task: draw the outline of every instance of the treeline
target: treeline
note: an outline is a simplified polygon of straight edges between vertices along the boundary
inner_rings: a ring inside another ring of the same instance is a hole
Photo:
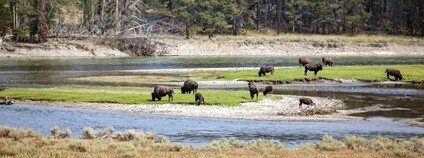
[[[279,33],[343,34],[352,34],[365,33],[369,34],[378,33],[398,35],[424,36],[424,0],[323,0],[319,1],[311,0],[10,0],[9,0],[0,0],[0,35],[3,36],[7,33],[13,33],[15,40],[44,41],[50,35],[56,36],[81,35],[103,35],[107,36],[138,35],[146,36],[163,24],[162,19],[173,25],[169,27],[182,26],[182,30],[188,38],[197,33],[210,34],[230,34],[239,35],[248,30],[258,30],[269,29]]]

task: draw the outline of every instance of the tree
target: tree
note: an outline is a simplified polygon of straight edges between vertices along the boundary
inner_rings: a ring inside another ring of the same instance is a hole
[[[46,6],[46,0],[39,0],[38,3],[38,33],[37,31],[38,37],[38,42],[43,42],[47,41],[47,37],[49,30],[49,29],[47,21],[45,14]]]

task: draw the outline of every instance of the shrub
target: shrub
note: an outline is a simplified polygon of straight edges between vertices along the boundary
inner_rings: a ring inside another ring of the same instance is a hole
[[[97,138],[97,135],[95,131],[92,127],[86,126],[83,128],[83,138],[88,139],[92,139]]]
[[[205,146],[204,147],[203,149],[210,150],[220,151],[225,150],[223,151],[232,150],[238,148],[242,148],[244,144],[243,143],[239,141],[234,138],[229,138],[227,139],[222,139],[217,141],[213,141],[212,143]]]
[[[5,126],[0,126],[0,137],[13,138],[16,140],[19,140],[25,138],[35,137],[39,137],[42,136],[38,133],[33,131],[34,130],[26,129],[20,129],[12,128]]]
[[[279,141],[275,140],[257,139],[258,140],[253,140],[248,142],[245,146],[247,148],[249,148],[253,150],[262,150],[267,149],[276,150],[285,149],[285,148]]]
[[[348,149],[357,150],[361,151],[368,150],[369,148],[370,141],[367,139],[362,137],[350,136],[346,136],[343,140],[344,143]]]
[[[335,151],[343,149],[345,147],[344,143],[341,142],[329,135],[324,135],[320,143],[318,143],[316,147],[321,150],[328,151]]]
[[[70,138],[72,134],[72,131],[68,128],[67,128],[63,131],[61,131],[59,126],[58,125],[54,125],[56,126],[52,127],[50,131],[52,136],[55,138]]]

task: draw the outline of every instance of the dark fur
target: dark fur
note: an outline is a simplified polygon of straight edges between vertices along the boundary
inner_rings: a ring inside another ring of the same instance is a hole
[[[299,100],[300,104],[299,102],[299,108],[302,108],[302,104],[304,104],[308,105],[309,108],[309,105],[315,105],[315,103],[311,100],[313,99],[307,98],[300,98]]]
[[[306,77],[307,76],[307,72],[308,70],[310,71],[314,71],[315,77],[317,74],[317,72],[323,69],[322,65],[318,63],[319,64],[307,64],[305,65],[305,69],[304,73]]]
[[[196,105],[200,106],[198,105],[203,104],[205,103],[203,95],[200,93],[196,93],[195,95],[195,99]]]
[[[256,97],[258,101],[258,92],[259,92],[255,84],[251,82],[248,83],[250,93],[251,99],[253,99],[255,94],[256,94]]]
[[[387,74],[387,77],[390,81],[389,75],[390,77],[390,75],[395,77],[395,81],[397,81],[399,78],[400,82],[402,80],[402,76],[399,70],[395,69],[386,69],[385,73]]]
[[[264,97],[265,96],[269,93],[272,93],[273,91],[273,87],[269,85],[270,86],[266,86],[263,92]]]
[[[14,104],[11,98],[8,98],[6,95],[5,99],[0,101],[0,106],[2,104],[6,105],[10,105]]]
[[[304,66],[309,63],[309,58],[307,57],[300,57],[299,59],[299,63],[300,67],[303,66]]]
[[[333,59],[330,57],[327,56],[322,58],[323,65],[328,66],[333,66]]]
[[[274,67],[272,66],[261,66],[259,71],[258,74],[260,78],[263,74],[265,77],[267,72],[268,74],[270,72],[272,75],[274,72]]]
[[[197,92],[198,86],[197,82],[196,82],[192,80],[186,80],[181,88],[181,93],[183,94],[187,93],[191,94],[191,92],[192,90],[194,95]]]
[[[168,101],[173,101],[173,96],[174,90],[173,92],[172,88],[165,86],[155,86],[154,89],[155,90],[151,93],[152,97],[152,101],[156,101],[154,100],[156,99],[160,101],[162,97],[168,95]]]

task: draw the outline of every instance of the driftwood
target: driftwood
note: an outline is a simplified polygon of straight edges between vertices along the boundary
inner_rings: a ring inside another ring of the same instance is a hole
[[[6,96],[3,100],[0,100],[0,105],[12,105],[13,103],[12,99]]]

